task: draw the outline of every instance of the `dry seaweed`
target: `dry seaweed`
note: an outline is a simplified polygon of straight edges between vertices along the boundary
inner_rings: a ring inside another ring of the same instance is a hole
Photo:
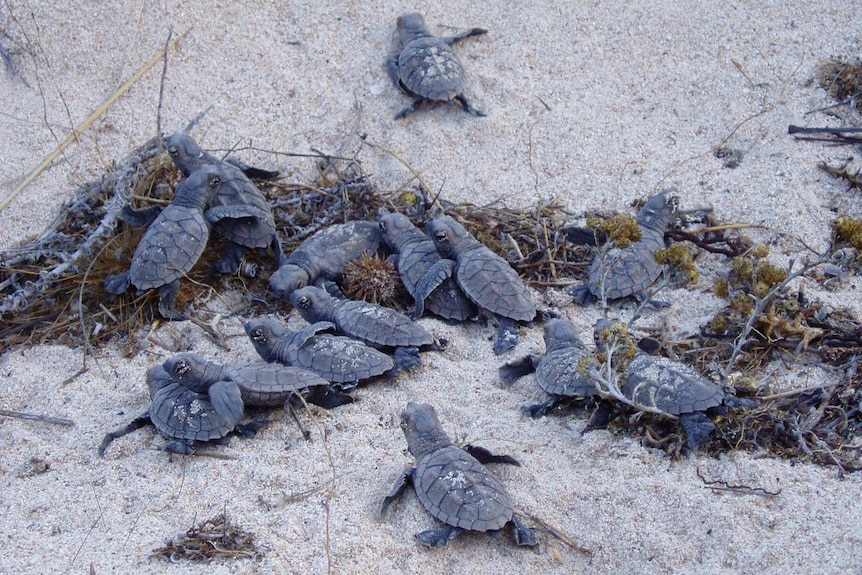
[[[152,556],[166,559],[172,562],[183,560],[197,562],[211,561],[216,558],[246,558],[256,560],[262,558],[262,553],[256,546],[254,540],[254,534],[234,525],[223,512],[217,516],[189,529],[184,535],[153,551]]]
[[[862,61],[857,59],[849,60],[841,58],[832,58],[819,66],[817,74],[817,80],[821,88],[827,90],[839,103],[848,105],[858,110],[862,108]]]

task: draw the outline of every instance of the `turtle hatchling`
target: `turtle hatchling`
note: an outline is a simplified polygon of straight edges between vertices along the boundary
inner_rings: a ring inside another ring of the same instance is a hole
[[[353,398],[332,388],[329,382],[312,372],[298,367],[274,363],[259,362],[223,365],[208,361],[201,357],[190,353],[182,353],[165,361],[163,365],[165,370],[184,385],[194,390],[205,389],[219,381],[233,382],[239,387],[243,403],[248,406],[259,406],[266,407],[283,406],[288,407],[288,403],[302,394],[310,403],[314,403],[328,409],[353,402]]]
[[[411,104],[396,115],[395,119],[403,118],[413,112],[420,103],[427,101],[458,102],[466,111],[475,116],[485,116],[485,113],[471,106],[464,95],[465,73],[460,60],[452,48],[452,44],[467,37],[483,35],[488,31],[480,28],[473,28],[455,36],[447,37],[435,37],[429,30],[421,14],[411,11],[398,17],[396,25],[399,53],[389,57],[386,62],[387,71],[394,84],[414,99]]]
[[[173,308],[173,301],[179,289],[179,279],[191,270],[205,249],[210,234],[210,223],[204,215],[205,207],[219,190],[226,175],[223,168],[216,166],[206,166],[179,184],[173,201],[158,216],[147,229],[135,250],[129,271],[104,279],[104,287],[109,293],[120,294],[126,291],[131,283],[140,292],[158,288],[160,298],[158,308],[161,315],[168,319],[183,319],[186,315]]]
[[[546,352],[544,356],[530,355],[518,361],[506,364],[499,368],[500,378],[504,385],[509,385],[522,376],[535,371],[535,379],[539,387],[549,395],[550,399],[544,403],[523,407],[524,411],[534,417],[541,417],[553,406],[568,398],[584,399],[596,395],[596,386],[590,379],[579,372],[579,362],[589,354],[584,344],[578,336],[573,324],[567,319],[554,318],[544,324],[544,337]]]
[[[306,321],[312,324],[319,322],[331,322],[341,334],[357,339],[377,348],[395,348],[394,357],[396,370],[408,369],[420,363],[419,354],[419,347],[435,345],[433,337],[420,325],[401,313],[389,308],[360,300],[337,299],[323,289],[313,286],[307,286],[293,292],[290,297],[290,301]]]
[[[502,258],[472,236],[460,223],[449,217],[444,216],[429,220],[426,225],[426,232],[432,239],[437,249],[445,258],[431,266],[419,282],[415,299],[414,317],[421,317],[424,309],[424,301],[446,278],[453,277],[464,294],[480,308],[496,316],[499,322],[498,336],[494,345],[494,352],[498,355],[518,344],[518,321],[527,322],[532,321],[536,315],[536,307],[526,287],[512,267]]]
[[[331,226],[315,234],[304,241],[289,255],[280,259],[279,269],[270,276],[270,287],[280,298],[288,299],[293,291],[310,284],[321,285],[326,280],[339,280],[346,264],[359,258],[364,252],[375,253],[380,245],[381,235],[379,226],[373,222],[357,220]]]
[[[412,223],[407,217],[399,213],[387,213],[378,217],[383,240],[390,248],[397,251],[397,269],[404,285],[412,297],[416,297],[418,283],[431,266],[442,259],[432,240]],[[465,296],[452,277],[444,279],[427,297],[423,307],[443,318],[462,322],[476,313],[475,305]]]
[[[662,267],[655,259],[654,255],[657,249],[665,247],[664,235],[671,225],[678,210],[678,198],[667,193],[673,190],[665,190],[654,196],[643,206],[637,217],[637,222],[642,232],[641,239],[625,248],[610,248],[607,252],[596,257],[591,264],[587,284],[576,286],[570,292],[576,302],[584,305],[597,299],[607,301],[632,296],[640,297],[658,278],[662,271]]]
[[[318,322],[298,331],[290,330],[273,319],[255,319],[245,323],[245,330],[257,352],[266,362],[277,362],[300,367],[314,372],[343,390],[355,387],[359,382],[392,372],[394,363],[391,357],[357,340],[327,333],[336,329],[331,322]]]
[[[636,410],[641,406],[679,419],[686,434],[687,446],[693,452],[709,436],[715,426],[707,415],[724,414],[726,407],[747,407],[754,404],[749,400],[737,398],[690,366],[663,356],[654,356],[639,351],[628,362],[623,362],[619,375],[619,389]],[[601,319],[596,323],[595,332],[598,349],[602,349],[601,332],[613,325],[607,320]]]
[[[224,184],[208,205],[205,215],[212,224],[215,232],[230,241],[224,256],[214,266],[219,273],[234,274],[240,269],[245,248],[262,249],[272,246],[280,258],[280,244],[277,238],[274,219],[270,206],[260,190],[247,176],[247,170],[250,174],[277,176],[278,172],[265,172],[239,164],[223,161],[203,151],[193,139],[185,134],[179,133],[166,138],[167,149],[177,167],[187,176],[204,166],[216,165],[224,168]],[[254,275],[254,269],[250,267],[248,275]]]
[[[381,516],[385,513],[390,504],[402,494],[408,484],[412,483],[421,504],[432,515],[446,524],[443,528],[423,531],[414,535],[420,542],[432,548],[441,548],[463,530],[484,531],[498,531],[509,523],[513,524],[515,541],[519,545],[534,546],[538,543],[535,533],[523,524],[521,519],[514,511],[510,496],[501,481],[484,467],[483,463],[503,463],[519,465],[517,461],[508,456],[497,456],[482,448],[467,446],[462,449],[454,446],[443,429],[432,405],[409,402],[401,417],[401,427],[407,440],[409,452],[417,459],[416,467],[407,469],[395,483],[381,505]]]
[[[147,380],[151,401],[148,411],[121,429],[108,433],[100,444],[99,454],[103,455],[112,441],[150,423],[168,442],[161,449],[168,452],[191,455],[194,451],[194,442],[221,441],[234,430],[251,436],[260,424],[239,425],[244,407],[239,388],[232,382],[218,382],[195,390],[182,384],[160,365],[156,365],[147,372]]]

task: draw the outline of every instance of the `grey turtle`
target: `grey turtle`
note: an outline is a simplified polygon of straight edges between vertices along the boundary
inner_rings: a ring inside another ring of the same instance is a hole
[[[584,344],[578,336],[574,326],[569,320],[556,318],[544,323],[544,337],[546,352],[544,356],[531,355],[518,361],[509,363],[499,368],[500,379],[507,386],[524,375],[535,371],[535,379],[540,388],[550,396],[549,400],[543,403],[524,407],[524,411],[533,417],[541,417],[553,406],[568,398],[586,399],[596,395],[596,386],[592,381],[579,372],[579,362],[589,354]]]
[[[508,456],[496,456],[482,448],[467,446],[463,450],[454,446],[443,429],[432,405],[409,402],[401,417],[401,427],[407,440],[409,452],[417,459],[416,467],[408,469],[401,475],[383,501],[380,515],[385,513],[390,504],[402,494],[408,484],[412,483],[421,504],[430,514],[446,524],[442,529],[422,531],[414,536],[428,547],[438,548],[445,545],[463,530],[484,531],[498,531],[509,523],[513,523],[515,540],[518,545],[534,546],[538,543],[535,533],[523,524],[520,518],[514,511],[510,496],[501,481],[484,467],[483,463],[503,463],[519,465],[517,461]]]
[[[464,95],[465,72],[460,60],[451,47],[454,43],[465,38],[486,34],[487,30],[479,28],[474,28],[452,37],[435,37],[429,30],[421,14],[411,11],[398,17],[396,25],[399,53],[389,57],[386,62],[387,71],[394,84],[406,94],[414,98],[412,104],[396,115],[395,119],[403,118],[413,112],[420,103],[428,101],[458,102],[466,111],[475,116],[485,116],[486,114],[470,105]]]
[[[394,348],[395,370],[407,369],[420,363],[419,354],[419,347],[436,345],[434,339],[423,327],[406,316],[392,309],[369,302],[335,298],[323,289],[313,286],[307,286],[291,292],[290,301],[306,321],[312,324],[319,322],[331,322],[341,334],[360,340],[376,348]]]
[[[430,267],[442,259],[432,240],[412,223],[407,217],[399,213],[387,213],[378,217],[383,240],[390,248],[397,251],[397,269],[406,288],[412,297],[416,298],[418,284]],[[423,306],[442,318],[458,321],[463,321],[476,314],[476,307],[463,293],[452,277],[443,280],[427,297]]]
[[[206,215],[216,233],[226,238],[230,243],[224,255],[215,265],[217,272],[229,274],[236,273],[240,268],[245,248],[263,249],[271,246],[280,257],[280,244],[277,238],[274,217],[266,198],[241,168],[230,162],[223,161],[201,150],[197,143],[188,135],[180,133],[166,138],[166,147],[176,166],[187,176],[204,166],[218,166],[224,169],[224,184],[207,206]],[[254,275],[253,267],[249,272]]]
[[[499,322],[498,336],[493,349],[498,355],[518,344],[518,321],[529,322],[536,316],[536,307],[526,287],[512,267],[502,258],[472,236],[460,223],[449,217],[444,216],[429,220],[426,225],[426,233],[430,236],[439,252],[445,258],[431,266],[420,281],[415,298],[416,304],[413,317],[421,317],[424,307],[424,299],[447,278],[452,276],[463,293],[480,308],[496,316]]]
[[[343,224],[333,225],[315,234],[301,243],[289,256],[280,258],[279,269],[270,276],[270,288],[281,298],[288,299],[293,291],[310,284],[321,285],[326,280],[339,280],[346,264],[361,257],[364,252],[375,253],[380,245],[381,235],[379,227],[376,223],[367,221],[351,221]]]
[[[671,225],[678,210],[678,198],[667,193],[671,190],[665,190],[654,196],[643,206],[636,218],[642,233],[641,239],[624,249],[612,248],[602,257],[595,258],[590,266],[589,279],[586,285],[575,286],[571,291],[575,301],[583,305],[598,299],[612,300],[632,296],[638,297],[657,280],[662,271],[662,266],[656,262],[654,255],[656,250],[665,247],[664,235]]]
[[[277,362],[300,367],[316,373],[342,390],[354,387],[361,381],[389,373],[393,370],[394,364],[391,357],[354,339],[325,333],[336,328],[331,322],[318,322],[298,331],[293,331],[270,319],[256,319],[245,323],[245,330],[257,352],[266,362]]]
[[[158,288],[160,297],[158,309],[162,316],[169,319],[183,319],[186,315],[173,309],[173,301],[179,288],[179,278],[191,270],[205,249],[210,233],[210,223],[204,215],[204,209],[220,188],[226,171],[219,166],[208,166],[197,171],[178,185],[174,199],[156,218],[146,231],[135,250],[129,271],[104,279],[104,287],[109,293],[120,294],[126,291],[131,283],[140,292]]]
[[[185,386],[167,372],[160,364],[150,369],[147,374],[147,383],[150,393],[151,401],[148,411],[120,429],[107,434],[99,446],[99,455],[103,456],[112,441],[150,423],[168,442],[161,449],[168,452],[190,455],[194,453],[194,442],[221,441],[235,429],[246,435],[253,434],[261,424],[239,425],[244,407],[239,388],[234,383],[221,381],[195,389]]]
[[[635,405],[655,409],[662,413],[679,418],[681,425],[685,431],[688,448],[693,452],[709,436],[715,426],[708,416],[724,413],[725,407],[740,407],[754,405],[750,400],[739,399],[730,394],[721,386],[707,378],[692,366],[664,357],[639,352],[623,364],[619,374],[619,390]],[[608,320],[600,319],[594,329],[598,350],[604,349],[599,334],[612,325]],[[599,419],[605,419],[608,415],[598,415]],[[591,420],[590,427],[596,427]],[[609,408],[605,406],[599,413]]]
[[[208,361],[197,355],[189,353],[181,353],[165,361],[163,365],[165,371],[184,385],[194,390],[199,391],[221,381],[233,382],[238,385],[244,405],[268,407],[285,406],[301,394],[307,396],[307,400],[328,409],[353,402],[353,398],[332,388],[329,382],[312,372],[299,367],[262,362],[222,365]]]
[[[168,152],[176,166],[185,176],[189,176],[192,172],[205,165],[217,165],[226,163],[238,168],[248,177],[268,180],[277,178],[280,172],[261,169],[250,166],[232,157],[222,160],[202,150],[195,140],[183,132],[179,132],[166,138],[165,143]]]

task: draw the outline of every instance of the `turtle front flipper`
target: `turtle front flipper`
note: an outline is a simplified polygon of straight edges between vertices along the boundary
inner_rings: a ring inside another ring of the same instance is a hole
[[[138,429],[146,425],[153,425],[148,412],[136,418],[126,425],[114,431],[107,433],[98,447],[98,453],[100,457],[103,457],[107,448],[113,440],[117,439],[129,434]]]
[[[521,411],[533,418],[539,418],[545,416],[548,410],[559,404],[562,398],[559,396],[551,396],[551,398],[542,403],[521,407]]]
[[[482,464],[495,463],[507,464],[511,465],[520,466],[520,463],[512,457],[508,455],[498,455],[494,454],[485,448],[468,444],[463,447],[462,449]]]
[[[498,375],[502,385],[509,386],[519,379],[536,371],[536,366],[541,358],[534,355],[528,355],[516,360],[508,362],[498,368]]]
[[[535,546],[538,544],[538,540],[534,531],[525,525],[517,514],[513,514],[511,522],[513,524],[515,541],[518,546]]]
[[[160,206],[156,205],[145,208],[135,209],[130,206],[124,206],[119,215],[119,219],[136,228],[142,228],[150,225],[164,209]]]
[[[462,532],[462,529],[451,525],[447,525],[440,529],[423,531],[414,535],[416,539],[425,545],[434,548],[440,548],[444,546],[455,537]]]
[[[319,321],[308,326],[297,332],[294,336],[294,343],[297,349],[305,345],[313,337],[320,332],[335,331],[336,327],[332,322],[326,321]]]
[[[409,468],[404,471],[395,482],[387,495],[382,502],[379,514],[382,518],[384,516],[390,504],[399,498],[403,493],[407,486],[413,482],[413,476],[416,468]]]
[[[245,247],[234,242],[230,242],[226,248],[221,258],[215,262],[213,268],[219,273],[229,275],[237,273],[240,269],[245,252]],[[256,266],[252,266],[255,273],[250,277],[256,276]]]
[[[231,421],[234,425],[242,419],[244,406],[239,387],[235,382],[229,381],[219,381],[210,386],[207,393],[215,411],[220,415]]]
[[[264,180],[270,180],[278,178],[280,174],[278,170],[268,170],[251,166],[234,157],[228,157],[225,161],[239,169],[248,177]]]
[[[396,347],[393,356],[396,373],[419,365],[421,361],[418,347]]]
[[[415,302],[415,307],[412,315],[412,319],[418,319],[423,315],[425,301],[433,291],[447,279],[453,276],[456,263],[450,259],[441,259],[430,266],[422,277],[417,283],[414,296]]]
[[[130,272],[127,271],[120,274],[113,275],[106,277],[103,281],[103,285],[106,291],[109,293],[117,295],[124,293],[129,287],[131,283],[130,280]]]
[[[495,355],[500,355],[506,351],[516,346],[519,341],[518,325],[515,320],[501,316],[498,318],[499,322],[497,336],[493,348]]]
[[[307,402],[318,406],[328,410],[347,404],[354,402],[354,398],[348,394],[338,390],[331,386],[316,386],[306,398]],[[298,397],[294,395],[288,401]]]
[[[440,39],[447,44],[451,45],[459,41],[469,37],[473,37],[483,35],[488,33],[488,30],[481,28],[475,27],[460,33],[454,36],[446,37],[441,37]]]

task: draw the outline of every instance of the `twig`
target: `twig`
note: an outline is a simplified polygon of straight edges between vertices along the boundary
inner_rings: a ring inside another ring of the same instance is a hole
[[[38,415],[2,409],[0,409],[0,416],[12,417],[17,418],[56,424],[67,426],[74,426],[75,422],[68,419],[48,416]]]
[[[163,63],[162,72],[160,80],[159,97],[158,101],[156,123],[157,121],[157,130],[156,137],[160,152],[163,144],[162,140],[161,117],[163,101],[165,81],[168,67],[168,53],[173,32],[173,27],[170,27],[167,39],[166,40],[163,53]]]
[[[28,186],[73,142],[77,140],[78,136],[88,129],[92,123],[104,113],[118,99],[126,92],[150,69],[163,57],[164,53],[160,52],[143,65],[132,77],[121,86],[83,122],[75,128],[72,132],[52,153],[47,156],[39,166],[28,175],[25,179],[10,195],[0,202],[0,211],[6,208],[14,198]],[[189,31],[187,30],[174,40],[174,45]]]

